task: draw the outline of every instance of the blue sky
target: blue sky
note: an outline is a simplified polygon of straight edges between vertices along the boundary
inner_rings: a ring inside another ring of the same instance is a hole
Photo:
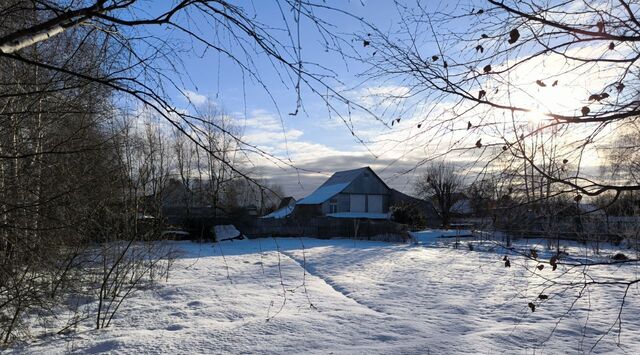
[[[299,174],[293,169],[266,164],[258,159],[252,163],[259,165],[258,171],[272,182],[284,186],[286,194],[302,197],[310,192],[334,171],[368,165],[373,167],[394,186],[407,191],[411,190],[405,177],[393,178],[398,169],[386,168],[391,162],[390,157],[376,158],[379,152],[371,151],[357,141],[338,118],[330,118],[325,103],[315,94],[303,89],[303,101],[304,111],[295,116],[288,115],[296,109],[296,95],[291,83],[282,80],[264,56],[256,55],[256,67],[269,93],[259,84],[247,77],[233,61],[215,51],[208,51],[201,57],[202,49],[195,44],[195,53],[181,56],[190,80],[184,80],[184,88],[196,109],[207,96],[215,101],[226,114],[233,116],[238,126],[244,127],[244,138],[250,143],[255,144],[281,158],[291,158],[293,165],[307,170]],[[342,58],[332,51],[326,52],[317,30],[309,21],[304,21],[300,27],[303,61],[318,63],[334,71],[343,83],[330,82],[336,89],[355,88],[345,93],[357,100],[371,88],[376,88],[376,84],[356,85],[363,80],[356,76],[366,68],[356,61]],[[392,27],[399,17],[392,1],[342,1],[329,3],[375,24],[382,29]],[[240,1],[239,5],[266,25],[284,28],[280,10],[271,1]],[[343,15],[318,13],[319,16],[331,22],[334,33],[346,40],[355,39],[357,33],[363,33],[363,26],[353,19]],[[359,122],[357,131],[364,139],[376,137],[378,132],[385,133],[390,129],[370,117],[359,116],[356,112],[353,119]],[[360,42],[352,42],[356,49],[366,51]],[[185,97],[177,97],[177,104],[186,103]],[[282,42],[288,41],[288,37],[281,36]],[[279,29],[271,32],[278,34]]]
[[[474,147],[477,139],[483,136],[485,145],[493,137],[497,144],[502,144],[499,134],[481,129],[467,130],[467,119],[480,122],[488,116],[492,122],[504,121],[504,112],[489,112],[481,108],[445,127],[437,124],[446,121],[452,110],[453,101],[425,96],[421,93],[412,98],[407,109],[379,99],[390,94],[408,95],[412,82],[399,79],[365,79],[361,74],[367,67],[332,50],[326,51],[316,28],[307,20],[301,21],[300,40],[305,69],[323,73],[314,64],[321,65],[334,73],[336,79],[326,80],[331,87],[352,100],[379,113],[387,109],[382,123],[361,110],[349,112],[349,127],[328,110],[322,98],[303,87],[303,110],[294,116],[288,114],[296,110],[295,78],[287,77],[287,70],[275,70],[268,57],[251,48],[249,64],[236,44],[201,18],[193,17],[191,24],[201,34],[230,50],[261,76],[258,83],[225,55],[211,50],[207,51],[198,43],[182,43],[184,51],[177,53],[185,69],[175,75],[185,96],[173,91],[175,106],[195,111],[209,98],[242,129],[243,140],[283,160],[275,165],[256,155],[251,155],[248,164],[257,175],[283,187],[286,194],[299,198],[307,195],[335,171],[370,166],[391,186],[405,192],[412,192],[412,182],[421,170],[407,172],[423,159],[437,157],[448,149]],[[543,110],[560,110],[569,113],[581,107],[590,90],[598,90],[605,79],[569,72],[561,74],[562,63],[551,58],[528,62],[511,73],[511,79],[523,89],[514,93],[512,100],[529,103],[533,100],[547,105],[520,120],[526,126],[539,124]],[[402,18],[392,1],[328,1],[329,4],[374,24],[380,31],[394,33],[401,25]],[[348,54],[372,55],[372,46],[366,47],[355,38],[370,31],[351,17],[334,12],[317,11],[316,15],[330,23],[330,31],[346,42],[344,47]],[[248,16],[270,28],[269,32],[286,45],[290,44],[280,10],[273,1],[238,1]],[[472,153],[449,154],[445,157],[459,165],[469,181],[478,177],[477,168],[486,158],[479,149]],[[447,13],[457,6],[466,14],[479,4],[474,1],[443,1],[421,3],[431,11],[437,5]],[[420,55],[429,58],[438,52],[427,31],[417,40]],[[454,55],[477,56],[476,51],[454,40],[447,49]],[[556,88],[540,88],[534,83],[539,77],[555,77],[563,83]],[[461,22],[443,30],[467,29],[470,24]],[[598,157],[592,153],[586,164],[598,165]],[[333,100],[338,112],[346,114],[345,106]],[[363,145],[351,134],[350,127],[368,144]],[[587,47],[578,50],[601,52],[607,48]],[[290,26],[294,26],[289,9],[283,8]],[[391,118],[401,117],[403,122],[391,126]],[[570,140],[575,137],[572,132],[562,139]],[[488,18],[500,24],[500,18]],[[296,172],[289,164],[302,169]],[[508,46],[506,40],[497,45]],[[506,63],[490,63],[497,67]]]

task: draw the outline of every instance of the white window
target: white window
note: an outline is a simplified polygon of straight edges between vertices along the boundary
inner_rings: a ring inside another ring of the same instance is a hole
[[[337,213],[338,211],[338,202],[337,198],[332,198],[329,202],[329,213]]]
[[[363,195],[354,194],[350,195],[350,212],[366,212],[366,195]]]
[[[375,213],[383,213],[383,196],[381,195],[368,195],[368,212]]]

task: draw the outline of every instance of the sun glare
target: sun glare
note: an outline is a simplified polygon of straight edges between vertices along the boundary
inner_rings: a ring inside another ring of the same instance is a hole
[[[527,121],[530,125],[537,126],[549,118],[542,113],[543,112],[537,111],[530,111],[525,114],[525,116]]]

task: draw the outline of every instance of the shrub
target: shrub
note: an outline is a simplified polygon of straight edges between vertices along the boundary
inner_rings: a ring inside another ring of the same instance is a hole
[[[620,252],[612,256],[612,259],[616,261],[625,261],[630,259],[624,254]]]

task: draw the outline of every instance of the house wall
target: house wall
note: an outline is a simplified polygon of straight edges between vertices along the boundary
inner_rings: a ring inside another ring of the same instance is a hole
[[[318,216],[324,213],[324,204],[320,205],[296,205],[293,212],[296,218],[309,218]]]
[[[384,195],[367,195],[367,211],[377,213],[381,213],[385,212]]]
[[[390,194],[390,190],[376,174],[371,171],[367,171],[351,182],[351,184],[340,193],[333,198],[337,199],[338,212],[354,212],[351,205],[351,195],[364,195],[365,212],[381,212],[371,210],[369,204],[369,195],[377,195],[382,196],[382,209],[381,213],[387,213],[389,210]],[[317,205],[318,210],[323,216],[331,213],[330,207],[331,203],[331,198],[321,204]],[[312,215],[308,213],[305,215]]]
[[[342,193],[338,195],[338,212],[349,212],[350,208],[350,198],[348,194],[344,194]]]
[[[331,198],[320,205],[321,210],[323,215],[330,213],[330,202]]]
[[[351,206],[351,199],[350,195],[356,194],[360,195],[364,195],[365,212],[378,212],[385,213],[389,211],[389,199],[390,191],[381,179],[378,178],[377,175],[369,171],[367,171],[354,180],[340,195],[340,199],[344,202],[340,205],[339,212],[354,212],[353,206]],[[375,211],[373,198],[369,196],[374,195],[382,196],[382,211]]]
[[[353,212],[351,205],[351,193],[341,193],[336,196],[338,200],[338,212]],[[381,194],[374,194],[377,195],[382,196],[382,212],[380,213],[385,213],[389,211],[389,196]],[[326,200],[321,206],[322,213],[326,215],[330,213],[330,200]],[[365,202],[366,212],[372,212],[369,204],[369,195],[373,194],[358,194],[365,196]]]
[[[339,194],[334,197],[338,200],[337,202],[338,208],[338,212],[349,212],[350,210],[350,198],[349,194],[341,194],[343,193]],[[330,210],[331,199],[330,199],[326,201],[321,205],[322,214],[326,215],[327,214],[331,213]]]

